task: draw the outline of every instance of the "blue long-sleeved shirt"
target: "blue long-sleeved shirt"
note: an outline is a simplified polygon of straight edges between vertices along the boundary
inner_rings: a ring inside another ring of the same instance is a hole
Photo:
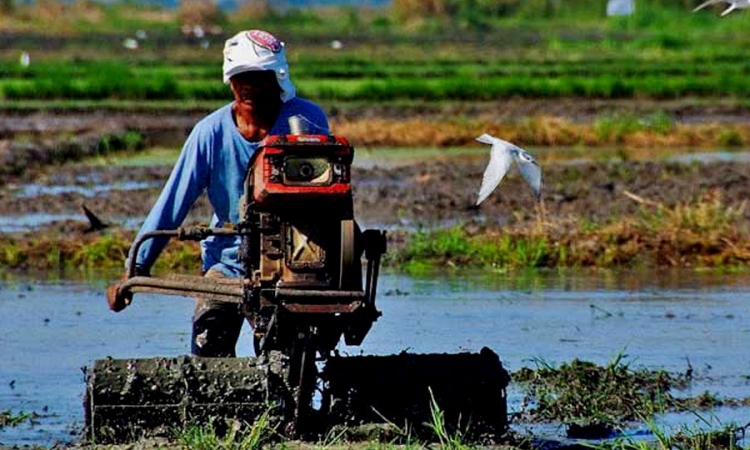
[[[260,142],[248,142],[239,132],[232,116],[232,104],[230,103],[207,116],[196,125],[186,141],[170,176],[159,197],[137,235],[156,230],[171,230],[181,226],[191,207],[198,197],[206,190],[214,211],[210,226],[221,227],[227,223],[237,223],[239,219],[239,202],[242,195],[247,166]],[[238,259],[239,237],[211,236],[201,242],[203,270],[216,269],[231,277],[241,276],[243,271]],[[329,129],[326,116],[317,104],[295,97],[283,103],[276,123],[269,134],[289,134],[288,118],[294,116],[300,116],[314,134],[327,134]],[[169,239],[158,238],[145,241],[136,256],[136,265],[140,271],[148,273]]]

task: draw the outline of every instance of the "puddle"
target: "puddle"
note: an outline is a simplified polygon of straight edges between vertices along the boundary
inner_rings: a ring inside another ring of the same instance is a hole
[[[527,147],[526,149],[535,156],[541,164],[552,163],[566,165],[574,165],[589,164],[593,161],[603,162],[612,160],[653,161],[662,161],[688,164],[696,162],[708,163],[717,162],[732,162],[745,163],[750,162],[750,151],[740,149],[728,151],[723,149],[699,150],[692,148],[662,148],[582,147]],[[489,160],[490,146],[480,146],[478,147],[417,148],[368,148],[355,150],[354,167],[369,169],[376,167],[394,168],[432,161],[455,161],[468,162]]]
[[[55,222],[71,220],[84,221],[87,219],[81,214],[52,214],[39,213],[35,214],[28,214],[16,216],[0,216],[0,232],[20,232],[29,231],[42,226]]]
[[[750,162],[750,151],[740,149],[729,151],[722,149],[698,151],[691,148],[674,148],[668,147],[656,149],[652,148],[591,147],[525,147],[541,162],[573,165],[590,163],[594,161],[621,160],[625,158],[638,161],[661,160],[670,162],[691,163],[697,161],[706,163],[721,161]],[[468,147],[427,147],[423,148],[403,147],[359,147],[355,145],[355,155],[353,166],[361,169],[384,168],[395,168],[433,161],[452,161],[471,162],[489,160],[490,148],[487,144]],[[161,165],[171,167],[179,155],[179,149],[160,149],[146,150],[130,156],[112,156],[107,160],[107,164],[125,167],[132,167]],[[87,164],[97,164],[96,160],[88,160]]]
[[[83,223],[88,223],[86,217],[82,214],[56,214],[35,213],[16,216],[0,216],[0,233],[5,233],[28,232],[51,224],[56,222],[69,221],[77,221]],[[138,217],[120,218],[115,217],[108,221],[115,223],[126,229],[135,229],[139,228],[145,219],[145,216]]]
[[[701,163],[724,162],[750,163],[750,152],[739,152],[717,151],[715,152],[702,152],[686,154],[676,155],[666,158],[668,162],[689,163],[699,162]]]
[[[122,183],[84,186],[74,185],[48,185],[30,184],[24,185],[12,191],[12,195],[17,198],[30,198],[43,195],[51,195],[78,194],[87,197],[92,197],[114,191],[130,191],[144,189],[155,188],[160,186],[164,183],[157,181],[152,182],[126,182]]]
[[[342,354],[389,355],[405,350],[415,353],[477,351],[487,345],[495,350],[511,372],[523,367],[535,367],[535,360],[557,365],[578,358],[605,365],[623,349],[631,366],[685,372],[688,358],[697,380],[688,396],[708,391],[720,397],[750,397],[750,359],[737,357],[750,348],[750,275],[723,275],[695,272],[649,273],[645,274],[605,272],[498,273],[494,272],[415,278],[393,274],[382,275],[378,303],[383,314],[361,347],[341,347]],[[118,315],[108,311],[104,297],[105,280],[41,282],[18,278],[0,281],[0,346],[3,350],[3,363],[0,367],[0,410],[42,413],[36,424],[0,430],[1,445],[44,445],[75,441],[83,420],[82,398],[84,386],[82,368],[101,358],[139,358],[188,354],[192,300],[158,295],[136,297],[134,305]],[[705,414],[715,414],[723,424],[746,420],[750,408],[721,408]],[[688,414],[664,415],[664,423],[676,426],[693,423],[695,416]],[[253,355],[249,329],[245,326],[238,347],[239,356]],[[509,411],[520,409],[521,393],[516,386],[509,391]],[[550,434],[563,432],[550,426]]]

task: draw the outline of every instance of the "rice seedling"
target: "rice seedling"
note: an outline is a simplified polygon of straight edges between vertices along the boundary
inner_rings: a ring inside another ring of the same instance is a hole
[[[527,56],[489,55],[471,51],[471,43],[453,49],[445,56],[431,54],[414,61],[414,52],[407,43],[400,44],[383,54],[371,53],[369,58],[346,56],[330,60],[316,55],[300,57],[295,66],[295,79],[302,94],[315,100],[390,101],[397,99],[420,99],[428,101],[458,100],[491,100],[501,97],[517,96],[546,98],[567,97],[621,98],[648,97],[659,99],[689,95],[702,96],[746,95],[750,91],[743,79],[749,65],[739,54],[713,54],[706,57],[677,53],[654,60],[638,53],[623,55],[603,50],[604,56],[587,56],[573,57],[566,51],[545,60]],[[1,65],[0,98],[15,101],[33,99],[138,99],[149,100],[186,99],[213,100],[230,98],[216,65],[179,61],[155,64],[150,57],[127,64],[116,60],[87,60],[71,65],[68,60],[52,59],[24,68],[16,64]]]

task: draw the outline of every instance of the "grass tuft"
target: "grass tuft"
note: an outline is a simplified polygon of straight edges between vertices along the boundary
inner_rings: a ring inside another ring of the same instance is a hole
[[[270,424],[270,410],[266,410],[252,425],[235,421],[229,424],[225,433],[218,433],[212,424],[200,426],[196,425],[188,427],[179,437],[179,441],[186,449],[195,450],[213,450],[219,448],[229,450],[258,450],[271,441],[275,433]]]
[[[468,433],[468,428],[462,431],[460,423],[456,424],[456,431],[450,432],[445,421],[444,413],[440,408],[434,396],[431,388],[428,388],[430,395],[430,400],[431,422],[427,424],[437,439],[441,450],[468,450],[468,446],[464,441],[465,434]]]

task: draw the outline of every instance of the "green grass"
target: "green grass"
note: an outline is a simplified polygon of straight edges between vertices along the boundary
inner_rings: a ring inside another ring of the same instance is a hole
[[[402,264],[407,270],[419,272],[434,264],[461,266],[465,265],[522,268],[547,267],[553,249],[546,237],[541,236],[524,238],[506,236],[471,236],[460,226],[447,229],[420,231],[411,234],[407,244],[388,258],[391,263]]]
[[[218,433],[212,425],[194,425],[189,427],[177,436],[184,449],[195,450],[213,450],[219,448],[229,450],[257,450],[278,437],[271,426],[269,418],[269,411],[265,411],[252,425],[237,422],[229,424],[228,429],[225,433]]]
[[[176,161],[180,152],[180,148],[175,148],[154,147],[136,152],[128,151],[89,158],[80,162],[84,165],[99,165],[125,167],[154,167],[159,166],[172,167]]]
[[[440,408],[435,399],[432,390],[428,387],[430,395],[430,403],[431,421],[427,424],[437,440],[439,450],[468,450],[470,447],[464,437],[469,431],[468,427],[462,429],[460,423],[455,425],[455,431],[450,431],[448,426],[445,420],[444,413]]]

